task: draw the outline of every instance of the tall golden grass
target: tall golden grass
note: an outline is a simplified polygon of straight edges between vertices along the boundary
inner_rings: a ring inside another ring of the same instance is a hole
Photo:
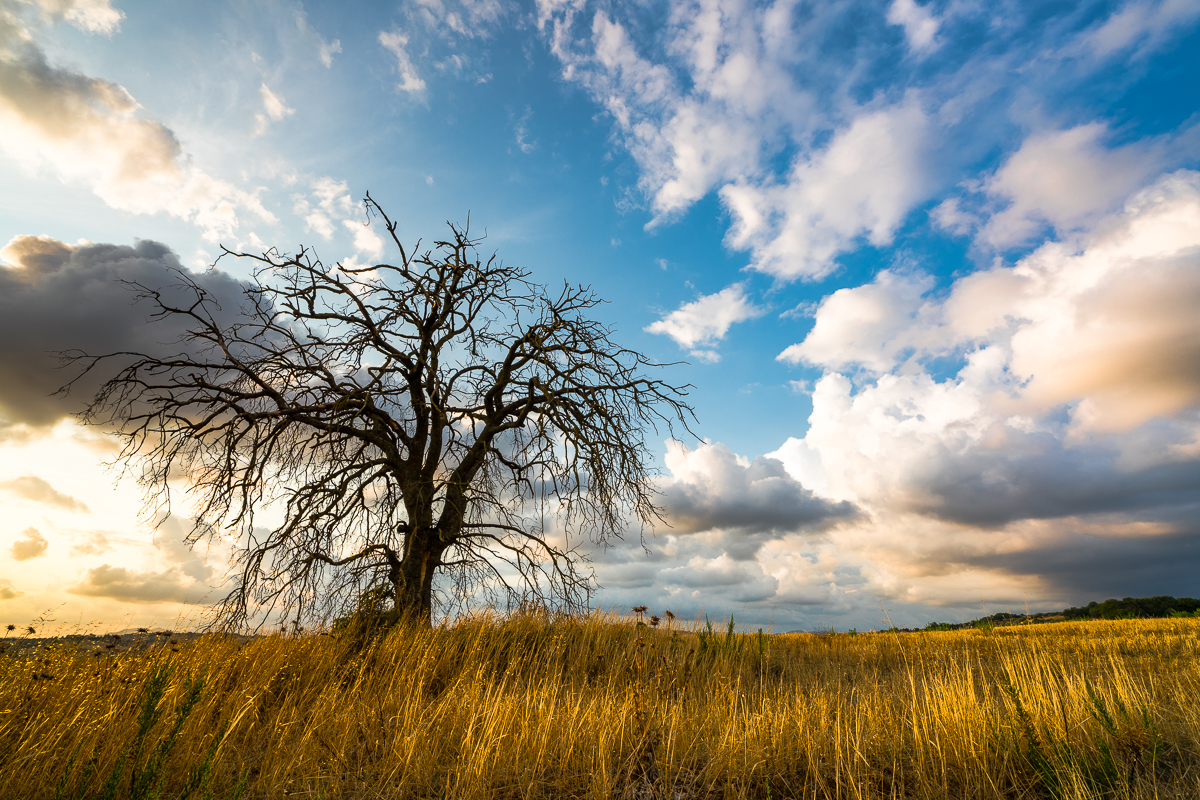
[[[1200,789],[1200,621],[1179,619],[1080,623],[946,632],[760,636],[651,628],[606,615],[571,620],[531,614],[466,620],[446,629],[398,630],[369,642],[327,636],[265,637],[244,641],[207,635],[179,647],[94,655],[55,645],[0,657],[0,798],[95,797],[124,755],[129,766],[140,757],[130,749],[154,671],[169,669],[162,708],[144,751],[168,735],[190,681],[203,676],[206,684],[165,763],[161,796],[174,798],[208,753],[214,753],[211,791],[226,797],[244,777],[246,797],[379,798],[834,798],[1196,798]],[[124,777],[115,796],[127,796]]]

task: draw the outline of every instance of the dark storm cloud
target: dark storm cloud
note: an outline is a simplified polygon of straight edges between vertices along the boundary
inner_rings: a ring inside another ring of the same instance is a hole
[[[1013,435],[1003,450],[974,449],[954,455],[948,451],[926,461],[926,468],[910,477],[901,508],[962,524],[995,528],[1020,519],[1050,519],[1083,514],[1148,511],[1190,504],[1200,499],[1200,460],[1188,459],[1154,463],[1140,468],[1126,464],[1121,452],[1101,445],[1070,446],[1048,433]],[[1155,443],[1153,430],[1136,449],[1164,452],[1175,442],[1179,430],[1163,428],[1163,441]]]
[[[1017,553],[992,555],[971,559],[976,566],[1000,569],[1016,575],[1036,575],[1046,582],[1052,592],[1073,604],[1116,598],[1164,595],[1200,597],[1200,526],[1193,522],[1188,527],[1169,533],[1135,536],[1103,536],[1079,534],[1058,538],[1051,543],[1034,546]]]
[[[150,322],[150,303],[135,301],[135,294],[122,280],[162,289],[179,283],[179,276],[171,272],[182,268],[176,255],[164,244],[142,240],[131,246],[96,244],[71,246],[47,237],[18,236],[0,253],[7,263],[0,263],[0,425],[24,424],[36,427],[50,426],[63,417],[82,410],[104,372],[83,382],[68,396],[51,396],[76,374],[69,368],[61,368],[56,353],[74,349],[96,354],[124,351],[163,352],[184,330],[179,321]],[[214,270],[189,276],[210,292],[227,314],[237,309],[242,287],[227,274]]]
[[[664,488],[663,505],[673,533],[693,533],[717,529],[736,531],[739,536],[768,538],[786,533],[821,530],[836,522],[856,516],[857,509],[849,502],[833,502],[817,497],[789,475],[779,460],[760,456],[744,467],[726,446],[718,443],[704,445],[685,454],[688,470],[677,470],[674,479]]]

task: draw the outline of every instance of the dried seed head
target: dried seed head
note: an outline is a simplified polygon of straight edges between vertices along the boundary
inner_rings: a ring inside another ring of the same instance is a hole
[[[634,613],[639,615],[644,614],[647,610],[647,606],[642,605],[640,606],[636,606],[632,609]]]
[[[675,620],[675,615],[669,609],[664,611],[664,616],[669,620]]]
[[[660,621],[659,617],[655,616],[650,616],[650,624],[652,627],[656,627]]]

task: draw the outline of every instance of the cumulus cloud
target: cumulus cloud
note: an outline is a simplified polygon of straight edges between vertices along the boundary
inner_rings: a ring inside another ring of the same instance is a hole
[[[782,22],[767,11],[746,7],[724,8],[714,3],[678,3],[671,6],[671,55],[683,65],[692,88],[689,93],[679,86],[668,63],[657,63],[642,55],[623,23],[601,10],[592,15],[586,39],[575,40],[576,4],[539,3],[540,25],[550,30],[553,50],[563,63],[565,77],[581,82],[612,116],[642,171],[641,187],[649,196],[657,222],[677,215],[717,185],[741,174],[759,174],[769,140],[791,121],[801,118],[808,105],[776,58],[783,43],[773,37],[771,26]]]
[[[1142,142],[1115,148],[1106,148],[1107,128],[1098,122],[1059,131],[1043,131],[1030,136],[983,185],[986,193],[1008,205],[1001,211],[991,216],[979,234],[979,240],[995,246],[1024,243],[1047,224],[1064,233],[1091,226],[1103,214],[1109,212],[1160,168],[1162,153]],[[943,213],[944,227],[953,227],[955,220]]]
[[[139,603],[174,602],[193,604],[208,602],[213,589],[209,584],[215,573],[205,554],[194,550],[187,540],[187,535],[190,530],[190,521],[172,516],[162,522],[155,534],[154,546],[160,557],[171,565],[165,569],[141,571],[105,564],[88,570],[83,581],[66,590],[75,595],[108,598],[121,601]]]
[[[1051,562],[1074,547],[1125,553],[1141,565],[1190,540],[1184,511],[1195,494],[1200,444],[1196,371],[1197,248],[1193,174],[1156,177],[1196,159],[1196,127],[1130,142],[1134,129],[1080,121],[1075,93],[1103,69],[1179,41],[1191,28],[1194,4],[1135,0],[1091,16],[1052,9],[1033,20],[982,4],[892,0],[887,3],[756,4],[734,0],[667,0],[649,14],[591,0],[538,0],[538,24],[569,81],[582,87],[610,118],[616,139],[632,157],[652,228],[680,218],[700,199],[717,195],[729,217],[726,246],[749,253],[750,267],[783,281],[822,279],[856,249],[890,247],[925,224],[972,240],[977,256],[1032,245],[1016,263],[1001,261],[943,279],[910,254],[899,254],[890,268],[822,298],[808,334],[778,357],[810,371],[796,385],[813,397],[808,431],[764,459],[762,469],[781,461],[795,484],[825,504],[852,503],[857,515],[839,521],[828,551],[792,533],[738,550],[723,528],[669,533],[653,546],[653,565],[612,591],[633,601],[642,592],[673,602],[728,601],[726,589],[744,580],[748,596],[837,607],[853,595],[950,605],[980,598],[1064,598],[1086,582],[1036,570],[1038,552]],[[726,332],[698,299],[648,326],[705,359]],[[700,528],[721,516],[704,507],[705,489],[675,488],[667,494]],[[633,568],[620,556],[597,561],[602,583]],[[738,486],[751,461],[725,479]],[[678,570],[679,580],[663,589],[667,569]],[[1044,109],[1069,109],[1049,121]]]
[[[5,130],[0,146],[12,159],[32,169],[45,168],[67,181],[82,181],[112,208],[146,214],[163,211],[198,224],[210,239],[231,236],[239,225],[239,215],[246,212],[259,219],[274,222],[274,216],[264,208],[256,195],[210,176],[189,164],[174,133],[161,123],[140,117],[137,102],[123,86],[50,64],[34,37],[36,26],[64,19],[88,32],[113,33],[122,15],[102,0],[41,2],[35,6],[45,14],[33,22],[20,15],[29,6],[5,0],[0,10],[6,21],[0,28],[0,126]]]
[[[880,273],[872,283],[836,292],[822,302],[809,336],[780,356],[824,371],[813,388],[808,432],[772,453],[794,478],[823,498],[854,502],[865,511],[861,520],[838,534],[843,560],[855,562],[876,591],[916,602],[955,602],[973,582],[1010,597],[1022,587],[1043,597],[1076,597],[1090,567],[1123,558],[1146,566],[1176,546],[1190,564],[1200,540],[1193,522],[1200,476],[1200,293],[1200,173],[1179,170],[1130,197],[1121,212],[1100,220],[1090,232],[1067,241],[1046,243],[1010,267],[1001,263],[960,278],[945,292],[917,274]],[[1074,549],[1087,551],[1071,570],[1066,555]],[[1145,571],[1129,584],[1153,589]]]
[[[333,54],[342,52],[340,41],[336,39],[331,42],[326,42],[322,41],[319,47],[319,57],[324,66],[328,68],[332,66],[332,58]]]
[[[819,531],[833,523],[854,516],[854,506],[848,502],[833,503],[815,496],[791,476],[778,459],[759,457],[752,462],[736,455],[723,443],[706,443],[693,450],[677,442],[669,442],[665,462],[672,475],[663,487],[663,506],[674,533],[693,533],[718,529],[745,535],[796,533]]]
[[[886,245],[906,215],[941,184],[945,153],[935,160],[946,122],[934,120],[919,93],[907,92],[891,102],[846,103],[857,68],[855,50],[842,51],[850,63],[822,58],[846,9],[826,8],[807,19],[784,4],[760,6],[735,0],[682,0],[669,4],[669,24],[655,34],[661,45],[638,41],[628,21],[601,10],[588,17],[582,3],[539,2],[539,20],[564,68],[564,76],[583,85],[611,116],[641,172],[639,186],[649,199],[653,226],[676,217],[714,189],[733,218],[726,243],[752,253],[752,267],[786,280],[821,277],[833,269],[833,258],[866,242]],[[910,31],[910,41],[924,51],[933,48],[937,22],[911,0],[897,0],[889,16]],[[878,31],[862,31],[864,41]],[[962,119],[957,110],[947,120]]]
[[[778,460],[762,457],[751,460],[733,453],[725,444],[707,442],[691,449],[677,442],[667,442],[666,465],[671,475],[661,480],[661,504],[666,524],[643,542],[645,549],[622,544],[589,553],[607,600],[670,608],[683,615],[747,604],[765,610],[779,603],[805,606],[832,602],[831,583],[837,580],[838,564],[829,551],[831,537],[858,519],[859,511],[852,503],[832,502],[815,495],[792,477]]]
[[[713,294],[702,296],[696,300],[685,304],[645,328],[646,332],[669,335],[681,347],[692,350],[692,354],[706,360],[715,360],[719,357],[715,352],[703,349],[723,339],[731,325],[761,316],[766,310],[755,305],[745,293],[745,285],[739,282]]]
[[[794,364],[802,362],[835,369],[858,366],[877,371],[892,369],[900,351],[913,345],[914,322],[925,304],[923,296],[932,286],[932,280],[922,274],[901,274],[891,270],[882,270],[870,284],[837,290],[822,301],[816,313],[814,326],[803,342],[788,347],[777,356],[778,360]]]
[[[11,580],[0,578],[0,600],[11,600],[23,596],[24,592],[16,589]]]
[[[168,289],[179,282],[173,271],[183,269],[177,257],[165,245],[143,240],[132,246],[101,244],[69,245],[48,237],[17,236],[0,251],[0,301],[0,339],[6,344],[0,351],[0,417],[5,425],[50,426],[65,416],[80,411],[97,385],[88,379],[70,396],[51,396],[75,374],[58,368],[57,352],[83,349],[94,354],[117,352],[153,352],[177,338],[184,328],[177,320],[147,325],[148,306],[134,304],[135,296],[120,280]],[[237,313],[242,286],[221,271],[211,270],[190,276],[214,295],[227,315]]]
[[[774,596],[779,585],[778,579],[766,573],[759,563],[736,560],[724,553],[714,558],[694,557],[686,564],[662,570],[658,576],[668,590],[679,588],[710,593],[719,592],[724,600],[731,603],[755,603],[767,600]]]
[[[44,536],[36,528],[30,527],[23,532],[24,538],[16,540],[9,549],[13,559],[19,561],[24,561],[39,557],[44,554],[48,547],[48,543]]]
[[[910,209],[936,187],[929,164],[933,141],[927,117],[916,102],[862,114],[833,138],[828,147],[809,158],[796,159],[786,182],[753,184],[741,180],[721,188],[720,195],[735,219],[727,238],[736,248],[753,250],[753,268],[786,279],[822,277],[833,269],[835,256],[851,247],[860,236],[875,245],[890,244],[893,234]]]
[[[191,604],[204,603],[210,591],[208,587],[186,578],[179,569],[141,572],[105,564],[88,570],[83,581],[67,589],[69,593],[82,596],[107,598],[124,602],[143,603],[173,602]]]
[[[902,26],[910,48],[916,53],[924,53],[936,48],[936,37],[939,27],[939,21],[926,7],[919,5],[913,0],[894,0],[888,10],[887,20],[890,24]]]
[[[581,0],[539,0],[538,22],[567,79],[582,86],[612,119],[617,137],[639,166],[638,186],[650,209],[649,228],[678,218],[701,198],[716,192],[731,217],[726,244],[751,254],[751,267],[783,280],[822,278],[836,268],[839,257],[867,245],[886,247],[916,209],[957,179],[981,194],[980,204],[949,197],[932,215],[945,229],[964,234],[1003,206],[982,239],[1007,246],[1047,225],[1085,229],[1152,174],[1193,160],[1194,144],[1171,154],[1161,141],[1105,149],[1109,134],[1097,125],[1034,133],[985,187],[972,172],[991,151],[1007,151],[1033,106],[1054,108],[1099,63],[1079,56],[1104,44],[1111,53],[1168,46],[1195,15],[1189,4],[1169,1],[1127,3],[1097,29],[1079,14],[1051,12],[1036,22],[996,17],[984,3],[940,4],[895,0],[885,8],[857,1],[800,8],[790,3],[757,4],[741,0],[668,0],[656,16]],[[990,47],[941,47],[942,42],[969,41],[986,28]]]
[[[342,221],[343,226],[352,234],[355,249],[358,254],[363,256],[373,263],[377,263],[383,260],[385,246],[384,241],[368,224],[360,220],[347,219]]]
[[[400,77],[399,81],[396,86],[397,91],[413,94],[418,94],[424,91],[426,83],[419,75],[406,48],[409,41],[409,36],[396,29],[390,32],[380,32],[378,39],[380,44],[395,56],[397,63],[396,67]]]
[[[58,492],[45,480],[36,476],[24,476],[6,481],[0,481],[0,489],[6,490],[19,497],[36,502],[44,503],[71,511],[87,512],[88,508],[85,504],[68,495]]]
[[[1038,416],[1067,403],[1075,427],[1091,430],[1129,430],[1158,415],[1171,416],[1200,403],[1200,335],[1193,312],[1200,299],[1200,269],[1196,263],[1200,239],[1200,173],[1179,170],[1130,198],[1123,212],[1108,218],[1083,240],[1047,243],[1013,266],[997,266],[960,278],[942,301],[930,296],[928,279],[883,271],[869,284],[836,292],[821,302],[812,331],[804,341],[785,350],[779,358],[834,369],[857,363],[881,373],[907,360],[971,353],[963,375],[976,374],[1003,386],[1014,411]]]

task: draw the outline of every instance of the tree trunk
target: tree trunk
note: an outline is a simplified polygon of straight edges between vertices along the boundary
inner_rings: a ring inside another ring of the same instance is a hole
[[[432,581],[443,549],[435,531],[428,531],[421,535],[414,535],[404,558],[401,562],[399,573],[393,579],[393,588],[395,595],[395,613],[399,619],[427,627],[431,624],[432,602]]]

